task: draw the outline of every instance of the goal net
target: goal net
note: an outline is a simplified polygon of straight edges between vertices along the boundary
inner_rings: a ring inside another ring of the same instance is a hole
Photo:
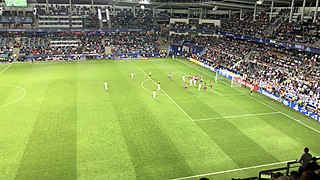
[[[232,76],[231,85],[231,87],[241,87],[241,77],[238,75],[234,75],[236,76]]]
[[[241,87],[241,83],[242,79],[240,75],[238,75],[226,70],[220,70],[220,75],[217,71],[216,73],[215,80],[216,84],[218,81],[223,81],[224,84],[229,84],[230,82],[230,86],[233,87]],[[230,79],[230,77],[231,77],[233,78]],[[229,78],[227,78],[228,76]]]
[[[227,81],[227,78],[226,77],[222,75],[217,72],[216,73],[215,78],[215,82],[218,83],[218,81],[223,81],[221,80]]]

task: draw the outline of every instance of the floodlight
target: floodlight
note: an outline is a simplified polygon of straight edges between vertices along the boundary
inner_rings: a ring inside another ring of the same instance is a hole
[[[257,4],[260,5],[265,1],[263,0],[260,0],[256,1]]]
[[[218,6],[214,6],[214,9],[213,7],[212,11],[216,11],[218,8]]]

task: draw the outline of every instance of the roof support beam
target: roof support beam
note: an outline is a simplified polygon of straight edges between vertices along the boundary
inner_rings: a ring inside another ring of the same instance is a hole
[[[274,0],[272,0],[271,8],[270,13],[270,17],[269,19],[271,22],[273,13],[274,4]]]
[[[290,14],[289,18],[289,22],[292,22],[293,10],[294,6],[293,8],[294,4],[294,0],[292,0],[291,5]]]
[[[304,0],[303,3],[302,11],[301,18],[301,23],[303,23],[304,19],[305,10],[306,0]]]
[[[257,19],[256,18],[257,4],[257,2],[256,2],[254,7],[254,11],[253,20]]]
[[[314,24],[316,22],[318,10],[319,4],[319,0],[316,0],[316,7],[313,20]]]

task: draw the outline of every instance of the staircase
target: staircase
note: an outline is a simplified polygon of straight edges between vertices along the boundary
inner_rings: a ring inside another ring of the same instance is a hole
[[[246,61],[250,61],[250,58],[252,54],[253,56],[254,52],[253,50],[251,51],[245,55],[245,57],[241,60],[235,63],[232,68],[234,68],[240,64],[241,62]]]
[[[158,40],[160,44],[160,50],[161,52],[165,52],[169,53],[169,42],[167,37],[169,37],[169,33],[170,29],[169,27],[161,27],[161,31],[162,35],[161,36],[157,36],[159,37]]]
[[[281,26],[282,22],[286,22],[287,21],[289,17],[287,13],[285,13],[283,14],[279,17],[272,23],[269,26],[264,32],[265,37],[271,37],[273,35],[274,31],[272,30],[277,29]]]

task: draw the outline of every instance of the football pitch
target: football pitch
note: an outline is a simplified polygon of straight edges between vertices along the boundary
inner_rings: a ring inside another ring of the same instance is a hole
[[[213,89],[198,91],[197,87],[190,86],[185,91],[181,76],[185,73],[187,81],[188,74],[198,75],[202,74],[207,85],[215,77],[215,73],[185,60],[152,59],[150,60],[117,61],[111,60],[72,62],[59,62],[0,64],[0,179],[8,180],[13,179],[63,179],[198,179],[205,176],[211,179],[228,179],[255,176],[262,170],[286,166],[285,162],[299,158],[305,146],[309,146],[312,155],[319,156],[320,127],[319,123],[271,99],[256,92],[250,97],[248,88],[231,88],[229,80],[223,79],[213,84]],[[160,82],[162,90],[158,91],[155,100],[151,94]],[[103,87],[106,80],[108,84],[108,91]],[[133,80],[129,75],[132,71],[135,76]],[[172,79],[167,78],[170,71]],[[149,79],[149,72],[153,74]]]

